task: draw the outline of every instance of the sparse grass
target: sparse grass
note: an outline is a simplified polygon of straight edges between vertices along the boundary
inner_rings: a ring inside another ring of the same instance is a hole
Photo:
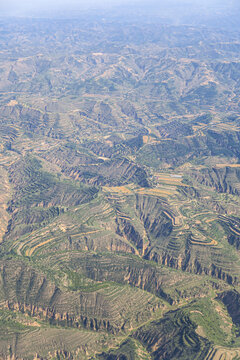
[[[239,216],[239,122],[238,93],[239,67],[236,50],[239,44],[215,29],[208,32],[193,28],[166,27],[137,23],[130,27],[116,22],[102,26],[88,24],[84,21],[37,21],[36,25],[20,20],[12,25],[6,20],[1,38],[0,151],[0,234],[3,238],[1,245],[0,304],[22,310],[13,312],[0,310],[0,331],[6,342],[0,342],[0,357],[32,359],[36,351],[42,359],[77,358],[86,360],[97,358],[96,353],[105,352],[103,359],[113,356],[126,359],[148,360],[153,359],[202,360],[210,348],[217,349],[216,359],[228,357],[228,346],[238,347],[237,331],[223,306],[214,300],[218,292],[231,288],[238,289],[240,265],[239,250],[229,242],[229,235],[240,237],[240,227],[235,226]],[[30,308],[43,310],[45,319],[36,330]],[[56,326],[49,314],[58,311],[57,316],[69,319]],[[104,331],[94,329],[96,321],[105,322]],[[214,44],[219,55],[216,62],[212,61]],[[211,36],[211,48],[205,48],[206,36]],[[78,323],[93,330],[73,329]],[[237,349],[232,357],[239,357]]]
[[[191,320],[195,322],[199,326],[201,326],[207,338],[216,345],[223,344],[228,346],[232,346],[231,339],[232,341],[231,330],[231,325],[226,325],[225,319],[219,315],[219,314],[216,310],[213,302],[207,298],[196,301],[196,302],[191,304],[187,311],[188,311]],[[231,321],[228,322],[231,324]]]

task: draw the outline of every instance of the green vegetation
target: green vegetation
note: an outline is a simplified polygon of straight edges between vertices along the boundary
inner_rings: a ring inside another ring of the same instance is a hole
[[[117,18],[110,22],[101,16],[92,22],[86,19],[49,21],[45,20],[0,20],[5,30],[0,33],[0,106],[1,110],[0,129],[0,358],[95,360],[232,360],[240,358],[239,330],[240,326],[240,256],[240,221],[239,82],[239,36],[222,30],[183,26],[167,26],[155,23],[129,20],[121,24]]]

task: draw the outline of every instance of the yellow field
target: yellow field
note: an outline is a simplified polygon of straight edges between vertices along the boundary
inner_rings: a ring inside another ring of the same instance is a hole
[[[240,164],[217,164],[214,166],[221,168],[227,167],[238,168],[240,167]]]
[[[161,187],[163,188],[140,188],[136,189],[132,188],[132,189],[129,188],[124,186],[120,186],[112,187],[104,186],[103,189],[104,192],[109,192],[113,194],[117,194],[122,195],[120,194],[127,195],[136,194],[136,193],[144,195],[144,194],[148,195],[163,196],[170,196],[175,194],[176,193],[175,189],[167,188]],[[178,185],[178,182],[172,182],[174,183],[169,185]]]
[[[154,175],[158,182],[163,183],[168,185],[183,186],[189,186],[182,183],[182,177],[176,177],[163,173],[155,173]]]
[[[116,193],[131,194],[132,192],[131,190],[124,186],[119,186],[113,187],[103,186],[103,191]]]
[[[54,238],[50,238],[52,239],[49,239],[43,242],[36,245],[30,249],[27,249],[25,255],[31,257],[34,252],[37,249],[49,243],[54,240]],[[85,235],[97,233],[102,231],[104,230],[93,230],[95,231],[89,231],[89,232],[74,234],[70,236],[72,237],[83,236]]]
[[[147,144],[149,140],[149,136],[143,136],[143,143],[146,144]]]
[[[201,212],[193,215],[192,218],[193,218],[203,215],[211,214],[211,212],[209,211],[204,211],[206,212]]]
[[[180,179],[174,178],[162,177],[158,177],[158,181],[161,182],[171,185],[182,185],[182,180]]]
[[[72,235],[71,236],[71,237],[82,236],[86,235],[91,234],[97,233],[102,231],[104,230],[95,230],[93,231],[86,232],[84,233],[80,233]]]
[[[14,106],[18,104],[19,103],[15,100],[11,100],[7,105],[8,106]]]
[[[144,188],[139,188],[141,189],[137,189],[136,192],[140,194],[153,195],[158,195],[162,196],[167,195],[172,195],[176,192],[173,190],[169,190],[156,188],[152,189]]]
[[[205,220],[206,223],[210,223],[218,219],[215,218],[213,218]]]
[[[216,124],[219,126],[217,127],[223,130],[228,130],[237,131],[239,128],[235,125],[237,124],[231,123],[226,124],[222,123]]]
[[[41,243],[40,243],[32,248],[31,249],[27,249],[26,254],[26,256],[31,256],[36,249],[43,246],[44,245],[52,241],[53,240],[55,239],[53,238],[50,239],[45,241]]]
[[[190,244],[197,245],[212,246],[217,246],[218,244],[219,243],[215,240],[209,237],[209,240],[210,238],[211,242],[197,241],[193,240],[189,241],[192,243]]]
[[[204,126],[192,126],[193,131],[196,132]]]
[[[144,144],[153,143],[158,143],[161,142],[156,140],[156,139],[149,135],[144,135],[143,138],[143,142]]]

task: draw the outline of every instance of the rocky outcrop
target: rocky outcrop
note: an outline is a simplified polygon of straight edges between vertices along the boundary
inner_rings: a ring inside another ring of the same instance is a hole
[[[69,167],[63,170],[66,174],[76,180],[93,185],[104,185],[117,186],[127,184],[133,182],[141,186],[147,187],[148,185],[146,172],[140,167],[136,165],[128,160],[124,158],[120,158],[110,161],[106,161],[98,165],[87,166],[87,165],[76,167]]]
[[[136,209],[139,215],[140,220],[142,221],[146,230],[155,238],[167,237],[171,234],[173,227],[172,219],[173,217],[169,211],[169,206],[161,200],[155,197],[146,196],[142,195],[136,195]]]
[[[145,259],[152,260],[160,264],[176,269],[180,269],[191,273],[198,274],[202,275],[203,274],[211,276],[225,281],[229,284],[238,284],[240,279],[236,276],[232,275],[230,271],[229,272],[225,271],[222,267],[217,265],[210,262],[206,266],[206,262],[198,259],[192,254],[188,252],[183,256],[177,257],[167,253],[163,253],[157,252],[153,250],[146,254]]]
[[[230,245],[233,245],[238,251],[240,248],[240,236],[239,236],[235,234],[232,234],[228,235],[228,241]]]
[[[50,306],[40,306],[31,304],[19,303],[20,302],[15,303],[11,301],[7,301],[5,305],[7,309],[15,311],[19,311],[23,313],[41,320],[47,321],[51,325],[67,327],[74,328],[84,328],[95,331],[102,330],[107,331],[111,333],[117,333],[122,329],[112,324],[110,320],[94,318],[84,315],[76,315],[69,312],[58,312],[54,307]]]
[[[166,138],[176,139],[181,138],[185,136],[188,136],[193,134],[193,131],[191,125],[178,121],[175,120],[159,126],[160,125],[156,126],[161,138],[165,139]]]
[[[240,167],[225,166],[219,168],[215,167],[211,168],[206,168],[202,170],[193,172],[192,174],[195,179],[201,184],[214,188],[221,193],[228,193],[234,195],[240,195],[240,188],[239,184],[240,178]]]
[[[6,106],[2,108],[2,116],[6,118],[11,118],[13,122],[14,119],[15,120],[12,124],[18,125],[24,129],[26,131],[34,132],[39,134],[43,134],[47,132],[47,128],[49,121],[48,115],[47,114],[35,109],[25,106],[20,105],[16,105],[14,106]]]
[[[222,293],[219,294],[217,298],[223,302],[227,309],[229,314],[231,317],[235,325],[236,324],[240,329],[240,294],[235,290],[229,290],[231,291],[226,291]]]
[[[122,218],[116,218],[117,228],[116,232],[121,236],[123,236],[127,238],[127,240],[135,245],[137,249],[138,250],[139,250],[142,256],[143,252],[143,239],[141,235],[139,233],[134,227],[129,220]]]
[[[198,336],[195,331],[197,327],[191,321],[189,317],[180,312],[182,310],[176,310],[168,313],[160,320],[138,329],[132,336],[143,344],[151,355],[154,360],[161,359],[202,359],[207,355],[210,345],[208,341]]]

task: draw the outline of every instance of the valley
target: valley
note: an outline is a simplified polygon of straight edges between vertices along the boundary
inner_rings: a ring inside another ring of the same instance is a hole
[[[1,19],[0,46],[0,327],[0,359],[163,360],[235,360],[240,359],[240,215],[240,128],[239,101],[240,50],[239,31],[224,31],[220,28],[140,22],[135,19],[109,21],[99,18],[91,21],[82,17],[78,19]]]

